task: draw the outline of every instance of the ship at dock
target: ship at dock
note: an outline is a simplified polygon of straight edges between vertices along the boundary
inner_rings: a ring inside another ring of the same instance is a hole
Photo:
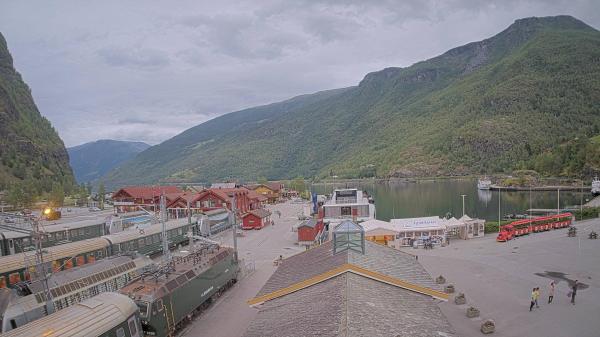
[[[490,179],[486,177],[482,178],[481,177],[478,181],[478,185],[477,186],[479,190],[490,190],[492,183]]]
[[[344,220],[352,220],[360,222],[375,219],[376,211],[374,200],[364,191],[354,188],[349,188],[345,189],[338,189],[334,190],[331,196],[323,205],[323,221],[332,224],[340,223]]]

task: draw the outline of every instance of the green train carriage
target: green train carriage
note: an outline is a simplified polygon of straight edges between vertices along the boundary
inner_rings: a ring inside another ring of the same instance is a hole
[[[134,229],[110,235],[102,236],[110,242],[110,254],[114,255],[127,252],[136,251],[140,254],[149,256],[157,254],[162,251],[162,224],[158,223],[142,229]],[[178,220],[166,222],[166,230],[169,247],[173,248],[179,245],[186,245],[189,241],[188,232],[191,226],[188,224],[186,219]]]
[[[155,280],[138,280],[121,289],[120,293],[125,294],[134,299],[140,310],[140,317],[144,334],[150,336],[166,337],[180,329],[187,321],[192,316],[210,302],[215,295],[224,291],[237,281],[239,270],[239,265],[232,248],[228,247],[220,247],[213,251],[205,252],[200,258],[192,253],[175,264],[175,270],[167,276],[164,275]]]

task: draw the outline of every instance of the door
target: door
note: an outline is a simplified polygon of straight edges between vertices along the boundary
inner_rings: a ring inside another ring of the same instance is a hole
[[[8,241],[9,249],[9,253],[10,255],[14,255],[15,253],[14,241],[13,239],[9,239]]]

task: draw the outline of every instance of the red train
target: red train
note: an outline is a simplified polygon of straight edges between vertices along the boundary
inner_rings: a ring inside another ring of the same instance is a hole
[[[526,219],[515,221],[505,225],[502,225],[498,234],[497,239],[498,242],[504,242],[512,239],[518,236],[554,229],[568,227],[572,224],[572,213],[563,213],[555,215],[547,216],[530,219]]]

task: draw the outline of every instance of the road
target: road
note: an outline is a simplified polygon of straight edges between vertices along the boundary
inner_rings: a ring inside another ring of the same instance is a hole
[[[304,249],[295,244],[297,234],[291,231],[292,226],[298,222],[297,214],[302,210],[302,204],[287,203],[268,206],[271,211],[279,210],[282,214],[281,219],[275,214],[271,215],[276,225],[266,227],[260,230],[242,231],[243,236],[238,238],[238,245],[239,257],[247,264],[255,264],[255,271],[251,273],[240,281],[220,298],[204,313],[179,334],[182,336],[188,336],[233,337],[242,335],[258,311],[248,306],[246,301],[255,296],[274,271],[273,261],[281,255],[285,257],[296,254]],[[210,239],[232,246],[233,237],[231,231],[226,231]]]
[[[452,241],[450,246],[437,248],[432,251],[405,249],[412,254],[417,254],[420,262],[434,278],[441,274],[461,292],[466,293],[467,305],[459,306],[450,301],[439,306],[462,337],[481,336],[479,329],[482,319],[490,318],[495,321],[497,330],[494,336],[560,337],[565,336],[600,337],[600,240],[591,240],[586,237],[590,230],[600,231],[600,219],[592,219],[575,224],[579,231],[577,238],[567,238],[566,229],[534,234],[504,243],[495,242],[495,236],[491,235],[484,238],[465,241]],[[567,279],[577,279],[585,285],[578,291],[575,306],[571,305],[567,296],[569,289]],[[529,312],[530,295],[533,287],[537,286],[541,287],[540,308]],[[473,305],[481,310],[480,319],[467,319],[464,313],[468,305]],[[553,304],[547,304],[548,285],[552,279],[557,283]]]

